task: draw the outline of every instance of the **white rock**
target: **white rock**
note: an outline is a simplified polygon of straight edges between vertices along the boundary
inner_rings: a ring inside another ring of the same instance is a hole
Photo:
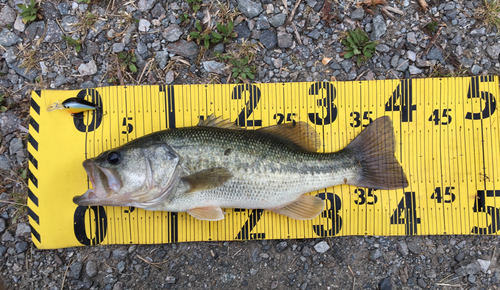
[[[93,75],[97,73],[97,67],[94,60],[92,60],[87,64],[81,64],[78,69],[78,70],[81,75],[82,76]]]
[[[329,250],[330,248],[330,247],[326,241],[322,241],[315,245],[314,248],[318,253],[323,253]]]
[[[73,1],[72,5],[71,5],[73,10],[76,10],[78,7],[78,3],[74,2]]]
[[[48,67],[45,65],[44,61],[40,61],[40,67],[42,71],[42,75],[47,75],[48,71]]]
[[[174,81],[175,75],[173,71],[168,71],[166,75],[166,76],[165,80],[166,84],[170,84]]]
[[[417,66],[410,65],[409,67],[409,71],[411,75],[419,74],[422,73],[422,70],[416,67]]]
[[[412,61],[413,63],[416,59],[416,53],[412,51],[407,51],[407,55],[408,59]]]
[[[488,269],[491,262],[486,260],[478,259],[477,262],[478,263],[480,267],[482,272],[486,273]]]
[[[139,23],[138,27],[139,31],[145,32],[149,31],[151,24],[148,20],[142,19],[139,22]]]
[[[14,29],[15,29],[21,32],[25,32],[24,31],[26,27],[26,25],[24,24],[22,20],[22,16],[18,15],[17,16],[17,17],[14,23]]]

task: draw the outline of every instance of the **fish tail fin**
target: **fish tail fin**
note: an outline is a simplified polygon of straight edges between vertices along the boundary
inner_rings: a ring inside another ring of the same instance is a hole
[[[377,119],[373,122],[354,139],[346,148],[351,150],[358,161],[361,167],[358,175],[356,179],[348,183],[355,186],[379,189],[395,189],[404,188],[408,186],[407,178],[400,164],[394,155],[395,149],[395,142],[394,131],[391,119],[387,115]]]

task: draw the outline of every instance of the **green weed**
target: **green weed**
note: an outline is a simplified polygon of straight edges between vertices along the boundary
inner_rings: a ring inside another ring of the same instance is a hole
[[[137,59],[133,53],[125,53],[121,52],[118,54],[118,58],[122,60],[122,62],[123,66],[128,67],[131,72],[137,72],[137,68],[135,64],[135,63],[137,60]]]
[[[251,69],[248,65],[249,59],[246,55],[243,59],[239,60],[234,59],[230,59],[230,60],[233,65],[232,73],[232,77],[234,78],[236,83],[238,83],[241,78],[241,80],[245,80],[248,78],[253,80],[254,78],[255,68]]]
[[[201,0],[186,0],[186,2],[190,4],[195,14],[198,12],[201,7],[201,5],[203,1]]]
[[[30,5],[18,4],[18,7],[22,10],[23,10],[20,14],[23,19],[22,21],[26,24],[30,22],[35,20],[38,10],[37,11],[35,0],[31,0]]]
[[[347,59],[356,56],[358,66],[364,62],[371,58],[376,49],[375,48],[379,41],[369,41],[368,35],[362,30],[359,28],[354,31],[349,31],[348,33],[349,35],[341,42],[346,46],[345,50],[347,50],[343,57]]]
[[[75,51],[78,52],[81,50],[81,41],[73,39],[72,37],[64,36],[61,37],[69,44],[67,45],[69,45],[75,48]]]
[[[0,112],[4,112],[8,110],[7,106],[4,106],[3,104],[5,100],[5,95],[0,93]]]

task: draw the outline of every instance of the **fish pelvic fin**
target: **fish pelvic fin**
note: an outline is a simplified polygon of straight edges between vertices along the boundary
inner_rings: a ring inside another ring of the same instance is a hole
[[[357,178],[348,184],[360,187],[365,187],[377,189],[396,189],[408,187],[408,180],[400,164],[394,155],[395,149],[395,142],[394,131],[391,119],[387,115],[377,119],[373,122],[354,139],[345,149],[351,150],[358,161],[361,168]]]
[[[228,119],[224,119],[221,117],[215,117],[213,114],[209,116],[204,120],[200,120],[197,126],[204,127],[213,127],[230,129],[237,130],[242,130],[246,129],[237,125],[232,121]]]
[[[267,209],[273,212],[298,220],[307,220],[312,219],[319,215],[323,211],[325,207],[325,203],[321,198],[312,196],[301,195],[298,199],[292,202],[292,203],[280,208]]]
[[[281,138],[297,146],[306,151],[311,152],[316,152],[321,146],[321,140],[319,135],[315,129],[312,126],[305,122],[297,122],[293,121],[295,122],[282,124],[261,128],[256,130],[258,131],[270,134]]]
[[[187,211],[190,215],[198,219],[203,220],[212,221],[216,221],[224,219],[224,213],[220,207],[218,206],[207,206],[209,207],[205,207],[195,208]]]
[[[190,175],[183,178],[182,181],[186,182],[189,186],[188,193],[192,192],[208,190],[216,188],[220,186],[233,177],[232,173],[226,169],[221,167],[217,167],[200,171],[196,173]]]

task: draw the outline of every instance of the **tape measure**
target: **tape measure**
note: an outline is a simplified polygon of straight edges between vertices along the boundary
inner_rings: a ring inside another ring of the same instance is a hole
[[[498,164],[500,141],[499,116],[496,101],[499,96],[498,76],[479,76],[470,78],[447,78],[337,82],[205,85],[137,86],[106,87],[73,91],[34,91],[32,95],[29,146],[29,215],[34,245],[43,249],[103,244],[150,244],[175,242],[313,238],[355,235],[384,235],[497,234],[500,229],[500,168]],[[169,128],[193,126],[211,114],[229,119],[250,130],[296,120],[309,122],[323,138],[322,152],[334,152],[343,148],[376,118],[387,115],[393,120],[397,147],[395,154],[408,178],[409,186],[403,190],[379,190],[342,185],[310,193],[325,200],[325,208],[321,215],[310,221],[297,221],[265,210],[225,209],[228,213],[224,220],[216,222],[200,221],[185,213],[153,212],[131,207],[83,207],[72,203],[73,197],[84,193],[91,185],[81,164],[86,159],[149,133]],[[71,97],[81,98],[98,105],[98,110],[71,115],[64,111],[47,112],[46,107],[58,100],[64,100]]]

